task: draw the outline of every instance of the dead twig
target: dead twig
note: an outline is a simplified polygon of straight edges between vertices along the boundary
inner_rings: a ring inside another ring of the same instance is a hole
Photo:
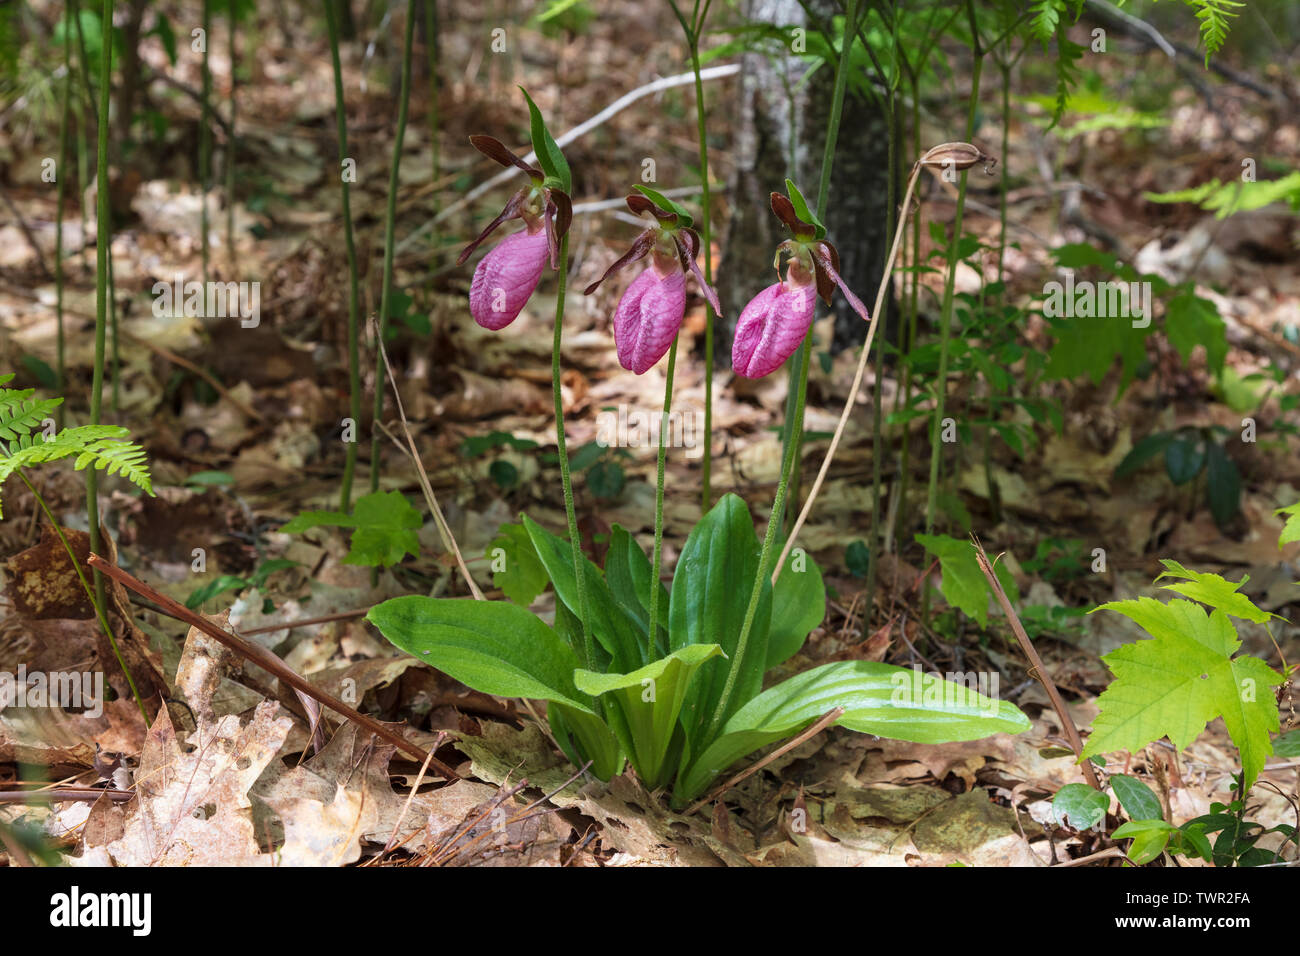
[[[1127,857],[1123,850],[1118,847],[1110,847],[1096,853],[1076,859],[1054,864],[1052,868],[1063,868],[1080,866],[1111,858],[1120,858],[1135,866],[1132,860]]]
[[[119,802],[128,801],[136,795],[133,791],[91,788],[58,788],[52,790],[6,791],[0,792],[0,803],[31,803],[81,801],[95,801],[102,797]]]
[[[836,707],[822,716],[819,720],[803,732],[745,770],[738,773],[708,795],[697,801],[686,810],[684,815],[690,816],[703,807],[794,748],[816,735],[844,714],[843,707]]]
[[[409,455],[416,466],[421,488],[428,504],[446,551],[453,553],[470,591],[476,600],[484,600],[484,596],[469,572],[462,554],[439,505],[413,439],[404,410],[396,379],[387,355],[377,323],[372,315],[371,327],[392,388],[399,417],[409,448]]]
[[[154,602],[172,616],[201,631],[210,637],[266,670],[302,694],[312,698],[392,744],[405,753],[421,761],[428,759],[437,772],[449,780],[461,779],[455,771],[378,721],[360,713],[331,695],[317,688],[300,676],[271,652],[222,629],[189,609],[145,584],[93,552],[86,561],[89,566],[106,574],[130,589]]]
[[[1042,684],[1062,724],[1062,728],[1077,758],[1081,761],[1082,771],[1089,784],[1098,791],[1102,789],[1093,769],[1091,762],[1082,758],[1083,742],[1076,726],[1065,704],[1009,601],[978,538],[972,534],[971,538],[976,549],[978,562],[1030,664],[1029,673]]]

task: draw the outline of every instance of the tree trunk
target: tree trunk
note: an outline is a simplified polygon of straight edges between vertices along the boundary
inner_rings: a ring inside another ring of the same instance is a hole
[[[719,323],[717,351],[719,364],[729,361],[730,347],[738,314],[754,295],[776,280],[771,261],[776,247],[786,236],[768,204],[771,191],[784,191],[784,179],[792,178],[812,207],[815,203],[835,79],[834,64],[823,64],[803,88],[793,89],[807,69],[807,61],[787,45],[777,52],[745,53],[736,109],[740,119],[734,147],[735,169],[729,188],[732,204],[717,284],[725,321]],[[870,309],[876,294],[889,239],[885,234],[889,197],[889,129],[884,111],[877,104],[853,95],[851,88],[846,94],[836,148],[826,211],[821,216],[839,253],[843,278]],[[839,7],[833,0],[813,0],[808,4],[820,19],[809,24],[798,0],[745,0],[746,18],[814,32],[818,21],[828,24]],[[867,326],[837,292],[832,307],[835,317],[832,353],[864,341]]]

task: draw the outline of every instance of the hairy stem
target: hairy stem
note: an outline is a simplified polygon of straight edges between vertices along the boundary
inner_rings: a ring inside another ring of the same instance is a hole
[[[20,467],[16,472],[33,496],[62,544],[73,568],[95,612],[96,616],[130,688],[138,708],[148,727],[150,719],[139,691],[122,655],[104,610],[103,585],[99,572],[95,570],[96,588],[92,588],[62,528],[55,519],[43,497]]]
[[[231,270],[231,280],[238,278],[234,230],[234,207],[235,165],[237,141],[235,136],[236,120],[236,0],[227,0],[228,34],[228,56],[230,63],[229,90],[229,130],[225,164],[226,240],[227,252]]]
[[[440,175],[439,122],[439,81],[438,70],[439,26],[436,0],[424,0],[425,10],[426,41],[430,87],[429,94],[429,121],[431,146],[432,180],[436,185]]]
[[[111,231],[108,180],[108,145],[112,42],[104,42],[101,49],[97,144],[96,315],[94,338],[94,362],[90,400],[90,424],[100,424],[101,416],[108,300],[111,293],[109,274]],[[85,471],[90,550],[96,552],[100,551],[100,530],[98,500],[98,469],[89,466]],[[103,0],[101,14],[101,37],[112,37],[113,0]],[[106,601],[103,577],[96,572],[94,579],[96,599],[102,607]]]
[[[209,225],[208,216],[208,197],[211,186],[211,151],[212,147],[211,126],[211,72],[208,52],[211,41],[211,0],[203,0],[202,13],[203,50],[201,60],[201,112],[199,152],[199,176],[202,200],[200,214],[201,250],[203,280],[206,289],[210,274]]]
[[[655,516],[654,521],[654,546],[652,558],[652,574],[650,580],[651,605],[649,611],[649,627],[645,663],[649,663],[655,659],[655,649],[659,616],[660,577],[662,559],[663,517],[666,461],[666,435],[668,431],[678,340],[676,334],[669,350],[663,407],[661,416],[658,440]],[[707,510],[707,498],[705,504]]]
[[[705,0],[702,10],[697,0],[689,23],[674,0],[669,0],[669,4],[680,24],[687,40],[694,79],[696,99],[696,120],[702,194],[702,219],[701,240],[705,260],[704,273],[707,282],[712,283],[711,230],[711,209],[705,107],[699,48],[700,35],[712,0]],[[705,442],[702,458],[702,511],[707,512],[711,505],[713,376],[714,364],[714,314],[711,306],[706,300],[705,353],[705,389],[704,430]],[[656,523],[656,541],[661,540],[662,528]],[[651,631],[651,644],[655,640]],[[673,347],[675,356],[676,338]]]
[[[568,250],[568,233],[560,239],[559,250],[556,314],[553,335],[552,368],[552,387],[556,426],[557,448],[561,472],[562,486],[579,603],[578,616],[582,623],[585,659],[584,666],[591,668],[594,664],[594,645],[590,622],[586,613],[586,585],[581,544],[578,530],[565,432],[561,385],[561,350],[567,282]]]
[[[381,341],[386,331],[392,284],[396,206],[402,148],[407,120],[411,80],[412,50],[415,15],[415,0],[408,0],[404,42],[396,137],[392,154],[385,222],[385,238],[378,333]],[[376,424],[383,418],[383,371],[382,357],[376,349],[373,419]],[[379,486],[379,434],[377,427],[372,430],[369,487],[373,494]]]
[[[328,1],[325,5],[332,59],[340,168],[338,172],[341,190],[341,200],[345,243],[349,272],[349,290],[347,335],[349,363],[349,411],[354,431],[353,440],[346,443],[344,472],[340,494],[340,511],[351,513],[352,488],[357,458],[357,445],[355,431],[361,420],[360,352],[359,347],[359,292],[358,269],[350,202],[350,183],[342,173],[342,163],[347,159],[348,147],[345,99],[340,55],[338,14],[334,3]]]
[[[954,308],[955,277],[959,252],[968,177],[968,171],[961,171],[960,176],[953,231],[950,241],[944,292],[940,314],[940,357],[936,383],[936,405],[931,425],[931,454],[925,522],[925,533],[932,534],[937,500],[942,444],[940,437],[946,402],[949,349]],[[977,33],[964,139],[968,143],[973,137],[984,53],[979,45]]]
[[[809,341],[811,327],[801,347],[793,415],[789,423],[788,435],[781,473],[759,558],[759,564],[743,623],[720,699],[703,740],[711,740],[727,714],[737,677],[744,661],[758,606],[766,580],[774,541],[782,525],[788,490],[793,473],[797,467],[805,404],[810,356]],[[849,53],[852,47],[859,6],[858,0],[848,0],[844,33],[825,143],[818,194],[817,209],[819,217],[825,212],[835,148],[842,112],[849,67]]]
[[[66,379],[64,314],[63,233],[64,204],[67,173],[68,135],[72,81],[71,58],[71,44],[73,7],[69,4],[65,9],[64,30],[64,68],[65,72],[61,103],[61,114],[57,168],[56,244],[54,266],[56,286],[57,347],[56,368],[56,384],[59,394],[63,394]],[[55,423],[59,428],[63,428],[63,404],[59,405]]]

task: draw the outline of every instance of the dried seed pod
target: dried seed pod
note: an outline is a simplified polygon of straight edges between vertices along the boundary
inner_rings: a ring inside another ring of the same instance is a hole
[[[984,172],[990,173],[997,162],[997,158],[984,152],[972,144],[963,142],[949,142],[933,147],[923,155],[919,161],[920,165],[933,168],[953,168],[957,170],[967,170],[978,164],[984,164]]]

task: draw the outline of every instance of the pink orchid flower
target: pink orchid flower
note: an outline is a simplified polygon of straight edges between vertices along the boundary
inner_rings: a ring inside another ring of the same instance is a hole
[[[585,294],[591,294],[613,273],[653,252],[652,264],[632,282],[618,303],[613,322],[615,339],[620,365],[638,375],[645,373],[667,353],[684,320],[686,297],[685,286],[686,272],[690,270],[716,315],[721,312],[716,294],[706,281],[696,261],[700,241],[693,229],[681,224],[681,216],[661,208],[642,195],[626,196],[628,207],[638,215],[649,212],[659,220],[659,225],[650,227],[637,236],[629,250],[606,270],[601,278],[586,288]]]
[[[834,288],[838,286],[850,304],[865,321],[870,321],[866,308],[840,278],[838,253],[830,242],[817,237],[818,227],[800,220],[790,199],[774,191],[771,195],[772,210],[795,237],[781,243],[777,250],[776,263],[784,251],[789,257],[785,279],[764,289],[749,302],[738,319],[733,342],[733,369],[737,375],[748,378],[760,378],[779,368],[796,350],[807,335],[813,320],[818,295],[829,305]]]
[[[572,218],[571,201],[561,189],[546,185],[543,171],[527,164],[497,140],[488,136],[471,136],[470,141],[480,152],[504,166],[518,168],[529,174],[533,185],[521,189],[511,197],[502,211],[460,255],[456,264],[463,264],[478,246],[503,223],[511,219],[523,219],[526,228],[505,238],[476,267],[470,290],[470,313],[480,326],[496,332],[514,321],[536,288],[549,254],[552,269],[557,267],[559,238],[566,233]]]
[[[737,322],[732,349],[733,370],[739,375],[748,378],[760,378],[779,368],[798,347],[813,322],[816,298],[815,289],[811,281],[800,284],[789,279],[769,286],[754,297],[742,312]],[[795,271],[792,265],[787,274]]]
[[[472,316],[480,326],[493,331],[500,330],[514,321],[538,285],[549,251],[548,237],[540,225],[534,230],[526,229],[507,236],[480,261],[474,273],[470,293],[470,308]]]

